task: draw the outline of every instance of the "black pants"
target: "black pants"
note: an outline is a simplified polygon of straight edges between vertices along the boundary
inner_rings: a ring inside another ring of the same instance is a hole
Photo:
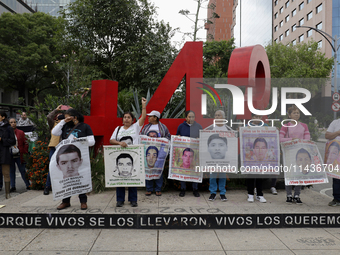
[[[263,196],[262,187],[263,179],[246,178],[246,183],[248,192],[249,193],[247,194],[254,195],[254,188],[256,187],[257,196]]]
[[[87,195],[85,194],[80,194],[79,197],[80,203],[86,203],[87,201]],[[71,197],[69,197],[64,199],[61,201],[64,203],[70,203],[70,201]]]

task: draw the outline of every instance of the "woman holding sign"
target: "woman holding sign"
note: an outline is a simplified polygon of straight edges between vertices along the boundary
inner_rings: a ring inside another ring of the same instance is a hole
[[[292,121],[287,124],[281,128],[279,137],[281,142],[289,141],[296,139],[306,140],[310,140],[310,133],[307,125],[298,121],[300,117],[300,110],[294,105],[288,109],[288,116]],[[301,185],[294,186],[294,198],[292,195],[292,185],[286,185],[287,200],[286,201],[287,204],[292,204],[293,201],[300,205],[302,204],[300,197]],[[296,158],[297,162],[301,162],[299,160],[302,156],[309,157],[305,152],[305,154],[299,153]],[[302,167],[306,168],[308,165],[301,164],[301,168],[296,168],[303,170]]]
[[[77,111],[73,109],[69,109],[64,114],[65,118],[58,123],[52,130],[52,135],[57,136],[61,136],[62,141],[63,140],[68,138],[72,135],[77,138],[86,137],[90,147],[94,145],[95,141],[93,133],[90,126],[84,122],[84,116]],[[81,210],[87,210],[87,194],[79,194],[79,198],[81,205]],[[62,210],[70,206],[70,197],[63,199],[61,204],[57,208],[57,210]]]
[[[115,145],[119,145],[122,147],[126,147],[129,145],[124,141],[123,141],[125,137],[129,137],[133,139],[133,144],[139,144],[139,135],[140,131],[144,124],[146,117],[146,100],[143,96],[142,101],[142,115],[138,121],[134,123],[134,115],[130,112],[125,112],[123,116],[123,126],[118,126],[114,131],[110,139],[110,144]],[[116,190],[117,203],[117,207],[122,207],[124,203],[125,199],[125,187],[117,187]],[[128,199],[131,203],[132,207],[138,207],[137,200],[137,187],[128,187],[129,192]]]

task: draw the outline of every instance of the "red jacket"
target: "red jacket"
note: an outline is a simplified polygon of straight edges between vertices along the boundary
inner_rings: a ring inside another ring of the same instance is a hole
[[[16,128],[14,131],[17,138],[19,151],[20,151],[20,158],[22,163],[24,162],[23,155],[28,153],[28,144],[26,136],[25,138],[25,133],[23,131]]]

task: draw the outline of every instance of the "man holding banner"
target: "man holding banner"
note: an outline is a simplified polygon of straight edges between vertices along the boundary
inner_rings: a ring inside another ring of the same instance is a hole
[[[141,130],[141,135],[146,135],[150,137],[155,137],[165,138],[169,140],[171,136],[169,131],[167,127],[159,121],[160,117],[160,112],[154,110],[147,114],[149,123]],[[154,167],[157,160],[160,154],[160,152],[156,146],[149,146],[146,150],[146,159],[147,161],[146,172]],[[155,190],[156,196],[162,196],[161,190],[163,183],[163,174],[162,172],[158,179],[154,179],[155,181]],[[151,179],[146,179],[146,191],[145,195],[150,196],[154,189],[154,181]],[[167,154],[166,154],[164,158],[165,159]]]
[[[333,175],[333,186],[332,184],[333,190],[333,200],[327,205],[332,206],[340,206],[340,176],[338,175]],[[339,139],[340,133],[340,119],[336,119],[338,120],[333,120],[326,132],[325,137],[326,139],[330,140]],[[336,166],[339,167],[339,165]]]

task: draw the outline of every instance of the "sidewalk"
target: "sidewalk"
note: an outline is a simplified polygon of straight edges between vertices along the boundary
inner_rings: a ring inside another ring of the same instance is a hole
[[[61,221],[63,216],[73,217],[90,215],[120,217],[135,215],[145,216],[155,214],[164,218],[168,216],[177,217],[181,215],[187,215],[189,219],[203,215],[219,216],[223,215],[227,221],[232,220],[231,216],[237,214],[238,218],[253,214],[258,214],[268,215],[277,213],[286,214],[292,213],[299,214],[320,214],[337,215],[340,211],[340,207],[328,207],[330,198],[312,190],[308,189],[302,191],[301,198],[304,205],[285,205],[285,190],[280,190],[277,196],[271,195],[267,189],[264,194],[268,203],[247,203],[246,198],[246,190],[239,190],[227,191],[228,202],[222,202],[217,194],[217,199],[213,202],[208,201],[209,193],[204,191],[199,198],[195,198],[189,191],[183,199],[178,196],[178,192],[165,192],[160,198],[154,195],[146,197],[143,190],[138,190],[138,208],[133,208],[127,203],[121,208],[115,208],[115,191],[109,191],[99,194],[91,194],[88,198],[88,210],[81,212],[78,197],[71,197],[71,207],[61,211],[55,210],[60,201],[53,201],[52,195],[44,196],[41,191],[29,191],[7,200],[1,200],[0,205],[7,205],[0,209],[0,225],[1,229],[0,248],[0,254],[45,254],[89,254],[93,255],[120,254],[126,255],[131,254],[143,255],[150,254],[181,254],[185,255],[202,254],[287,254],[340,254],[340,228],[284,228],[250,229],[183,229],[179,230],[169,229],[118,229],[114,227],[110,229],[96,228],[59,229],[31,228],[3,228],[4,217],[7,213],[16,214],[29,221],[29,217],[35,215],[56,215]]]

